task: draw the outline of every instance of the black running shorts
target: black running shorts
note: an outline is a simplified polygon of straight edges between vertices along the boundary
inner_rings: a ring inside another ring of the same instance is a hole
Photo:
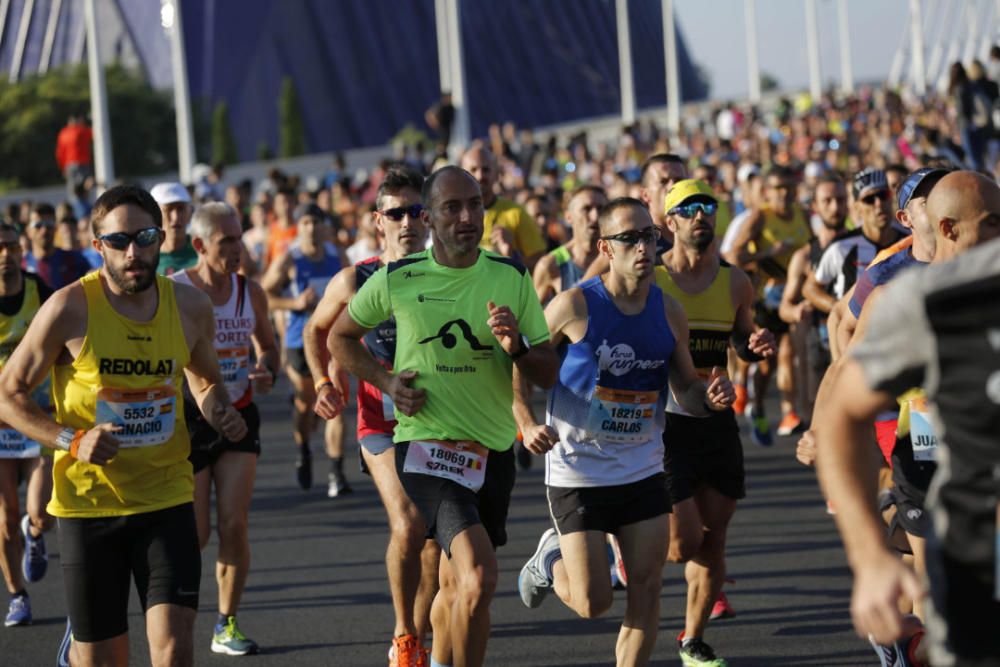
[[[898,522],[908,534],[922,538],[928,538],[932,528],[929,515],[925,510],[925,501],[931,478],[936,470],[935,462],[919,462],[914,460],[909,436],[897,439],[892,456],[892,477],[894,485],[893,493],[896,499]]]
[[[227,440],[210,425],[193,402],[185,401],[185,420],[190,435],[191,449],[189,459],[192,464],[194,473],[215,464],[225,451],[247,452],[259,456],[261,452],[260,437],[260,415],[258,407],[252,402],[238,410],[247,424],[247,433],[243,439],[237,442]]]
[[[618,534],[621,527],[668,514],[671,510],[671,505],[664,483],[664,474],[659,473],[629,484],[611,486],[574,488],[547,486],[547,496],[550,512],[557,531],[560,535],[584,531],[595,531]]]
[[[304,350],[304,348],[286,348],[286,363],[300,375],[306,379],[311,385],[311,372],[309,368]]]
[[[62,569],[70,619],[75,639],[84,642],[97,642],[121,635],[128,630],[127,618],[131,580],[135,580],[143,611],[158,604],[172,604],[197,610],[201,572],[201,559],[192,502],[159,511],[120,517],[94,518],[58,518],[58,532]]]
[[[721,412],[715,412],[706,417],[693,417],[667,412],[664,434],[664,462],[667,488],[673,505],[692,497],[699,486],[708,485],[727,497],[738,500],[745,497],[745,476],[743,452],[738,426],[732,409]]]
[[[473,525],[482,524],[488,534],[494,549],[507,543],[506,524],[511,495],[516,476],[513,446],[504,452],[490,450],[487,461],[484,484],[479,491],[475,492],[452,481],[424,474],[403,472],[403,468],[409,443],[397,443],[395,450],[396,469],[405,492],[417,508],[428,527],[427,538],[434,539],[450,559],[450,545],[455,536]]]
[[[757,300],[754,304],[754,322],[759,326],[767,329],[773,333],[775,337],[788,333],[790,329],[790,325],[782,320],[777,309],[773,309],[764,304],[763,300]]]

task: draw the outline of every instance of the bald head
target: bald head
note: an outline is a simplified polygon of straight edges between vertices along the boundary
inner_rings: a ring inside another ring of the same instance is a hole
[[[933,227],[937,242],[935,261],[944,261],[973,246],[1000,236],[1000,189],[994,181],[979,173],[971,171],[956,171],[945,176],[934,186],[927,198],[928,217]]]
[[[494,185],[499,175],[496,157],[488,148],[482,145],[476,145],[467,151],[463,156],[461,162],[461,167],[470,173],[478,182],[484,197],[484,202],[487,207],[491,205],[495,198]]]

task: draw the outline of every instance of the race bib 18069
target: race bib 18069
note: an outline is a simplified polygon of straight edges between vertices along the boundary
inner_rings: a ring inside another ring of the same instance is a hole
[[[410,442],[404,463],[404,472],[434,476],[452,481],[473,491],[478,491],[484,484],[487,460],[489,452],[486,447],[476,442],[466,441],[415,440]]]
[[[122,428],[114,435],[121,443],[121,447],[140,447],[160,445],[168,441],[173,435],[176,416],[176,392],[170,385],[143,389],[130,389],[102,388],[98,393],[95,423],[112,423]]]
[[[909,399],[910,429],[910,436],[913,453],[914,461],[936,461],[937,439],[932,426],[926,398],[921,397]]]
[[[639,444],[652,440],[654,431],[654,417],[659,397],[659,391],[638,391],[614,389],[599,386],[595,388],[588,417],[587,430],[594,434],[598,441],[617,443]]]

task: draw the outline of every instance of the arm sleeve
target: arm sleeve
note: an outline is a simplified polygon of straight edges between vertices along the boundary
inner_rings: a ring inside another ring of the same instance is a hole
[[[529,274],[526,270],[522,277],[520,292],[520,307],[517,316],[519,329],[532,345],[550,340],[550,335],[541,305],[539,301]]]
[[[926,313],[923,295],[918,281],[920,272],[911,272],[892,283],[877,303],[877,309],[873,312],[863,339],[851,352],[851,356],[861,365],[869,388],[898,395],[913,387],[922,385],[935,347],[935,342]]]
[[[835,279],[840,272],[843,264],[844,258],[841,252],[840,244],[834,243],[825,250],[816,269],[814,276],[818,283],[827,287]]]
[[[390,318],[392,314],[391,305],[388,292],[388,274],[387,267],[382,267],[371,276],[348,303],[348,314],[359,326],[369,329],[373,329],[380,323]]]
[[[541,233],[534,221],[523,208],[517,206],[515,210],[518,217],[515,229],[515,234],[518,248],[524,257],[529,257],[545,251],[546,246]]]

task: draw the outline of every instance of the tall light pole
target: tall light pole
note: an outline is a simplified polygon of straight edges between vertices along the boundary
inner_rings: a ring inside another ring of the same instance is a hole
[[[681,97],[679,75],[679,68],[677,55],[675,26],[672,0],[662,0],[661,5],[663,25],[666,79],[667,127],[673,133],[677,133],[680,129],[680,115]]]
[[[84,0],[88,69],[93,130],[95,176],[99,193],[111,185],[115,177],[113,158],[111,148],[111,138],[104,73],[100,60],[99,46],[100,42],[96,13],[95,0]]]
[[[621,108],[621,118],[623,124],[630,125],[636,121],[636,106],[635,99],[628,11],[628,0],[616,0],[616,20],[620,78]]]
[[[910,0],[911,16],[911,74],[914,86],[914,91],[919,95],[926,94],[927,83],[924,59],[924,46],[922,16],[922,5],[921,0]]]
[[[180,0],[161,0],[161,24],[168,33],[171,46],[171,60],[174,88],[175,115],[178,149],[179,178],[182,183],[188,184],[192,182],[193,169],[196,158],[188,79],[181,4]]]
[[[806,16],[806,31],[810,86],[810,92],[814,104],[819,102],[822,96],[822,82],[820,62],[819,37],[816,0],[806,0],[805,4]]]
[[[838,0],[838,27],[840,47],[841,87],[842,92],[849,95],[854,93],[854,83],[852,61],[850,31],[847,0]]]
[[[760,74],[758,55],[757,34],[755,7],[755,0],[745,0],[744,5],[746,38],[749,100],[754,103],[760,102],[761,95]]]
[[[469,107],[467,97],[464,55],[461,37],[460,6],[458,0],[444,0],[447,6],[448,38],[452,103],[455,109],[455,116],[451,142],[455,152],[469,143],[471,134]]]

